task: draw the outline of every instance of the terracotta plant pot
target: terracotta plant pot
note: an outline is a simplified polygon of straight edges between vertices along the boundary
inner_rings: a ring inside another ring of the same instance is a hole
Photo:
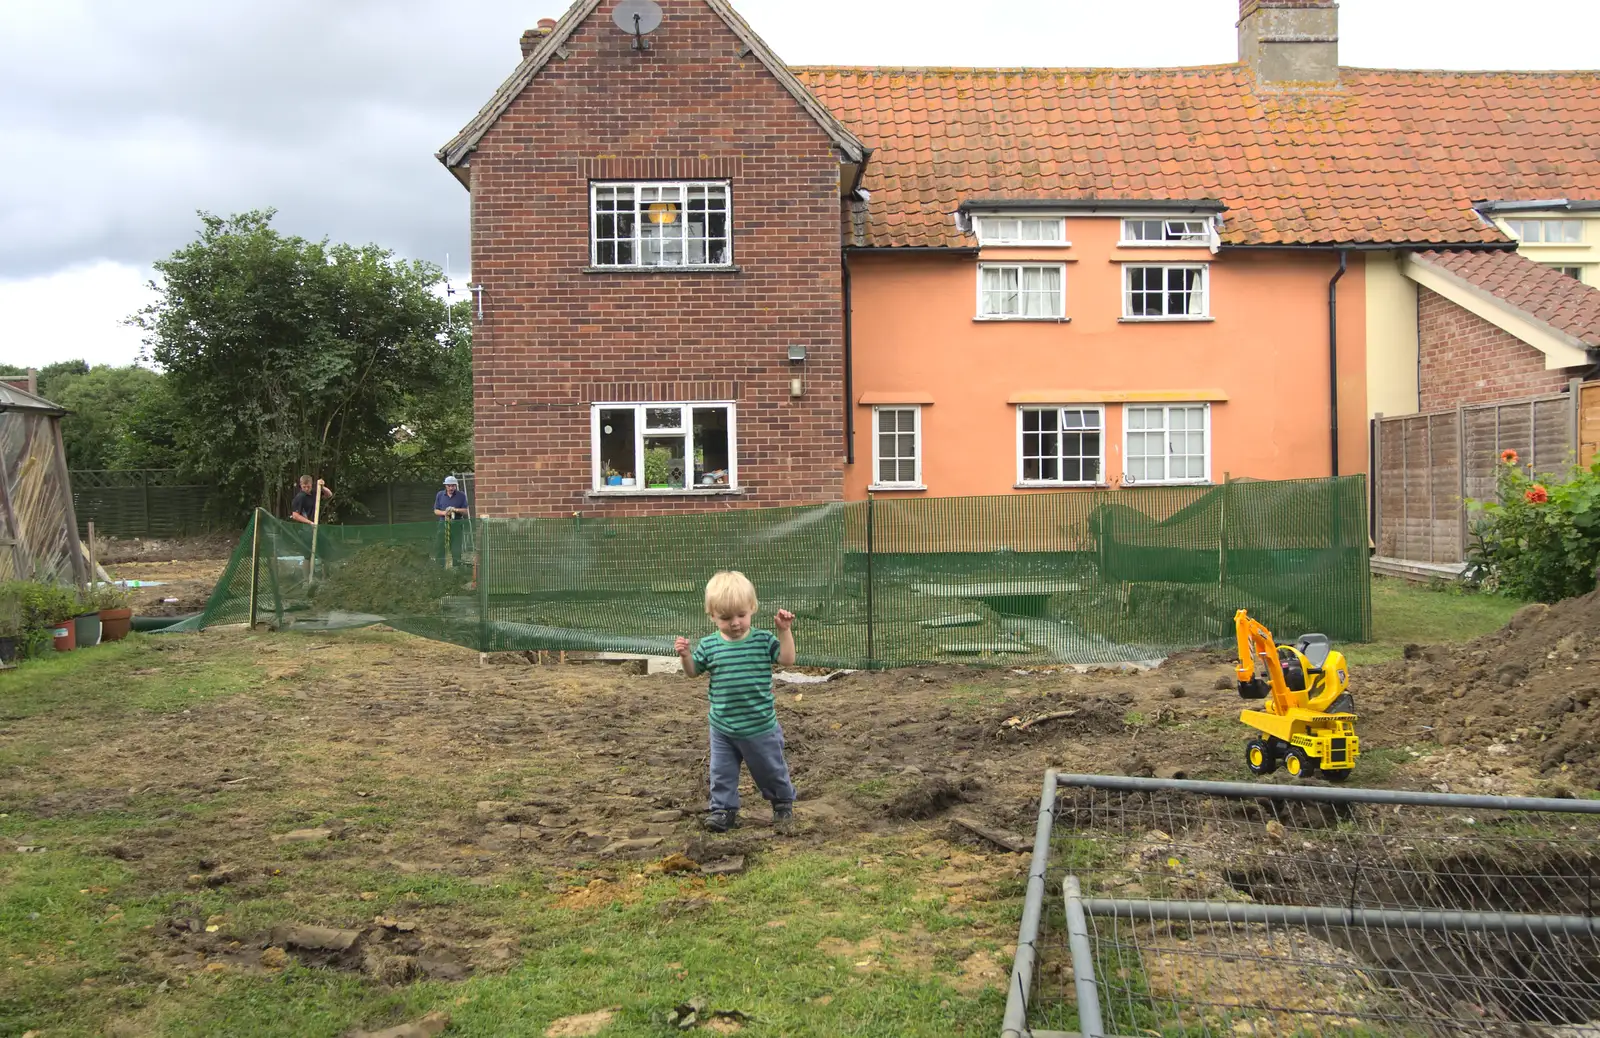
[[[118,609],[102,609],[99,614],[102,627],[101,642],[107,642],[119,641],[130,633],[132,625],[132,608],[120,608]]]
[[[76,648],[75,631],[76,625],[72,619],[67,619],[50,625],[49,629],[53,637],[54,647],[57,652],[67,652],[72,651]]]
[[[99,644],[101,637],[101,624],[98,612],[80,615],[74,619],[76,646],[81,647],[92,647]]]

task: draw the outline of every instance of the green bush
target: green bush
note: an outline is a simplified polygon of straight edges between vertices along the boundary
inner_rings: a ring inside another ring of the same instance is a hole
[[[1486,588],[1525,600],[1551,603],[1590,592],[1596,589],[1596,567],[1600,560],[1600,462],[1587,469],[1574,468],[1564,482],[1548,474],[1534,474],[1519,464],[1515,451],[1504,452],[1497,480],[1496,501],[1470,503],[1470,507],[1482,514],[1472,523],[1473,544],[1468,556],[1469,575]]]

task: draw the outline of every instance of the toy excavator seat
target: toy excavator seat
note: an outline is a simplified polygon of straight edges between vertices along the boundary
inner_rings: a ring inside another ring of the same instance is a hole
[[[1279,646],[1279,656],[1286,687],[1292,691],[1301,692],[1307,691],[1312,674],[1320,674],[1332,650],[1331,641],[1323,634],[1305,634],[1298,639],[1292,652],[1287,646]]]

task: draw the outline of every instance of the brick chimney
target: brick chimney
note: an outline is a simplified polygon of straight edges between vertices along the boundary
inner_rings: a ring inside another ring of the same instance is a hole
[[[545,37],[549,36],[554,30],[557,23],[555,19],[549,18],[544,18],[539,20],[536,28],[527,30],[522,33],[520,40],[521,52],[525,60]]]
[[[1249,66],[1259,83],[1285,85],[1326,85],[1339,82],[1337,0],[1240,0],[1238,31],[1240,61]]]

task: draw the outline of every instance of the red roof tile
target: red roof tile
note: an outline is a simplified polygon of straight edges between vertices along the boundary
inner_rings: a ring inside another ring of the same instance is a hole
[[[1417,254],[1416,259],[1451,274],[1495,296],[1544,323],[1590,346],[1600,348],[1600,290],[1582,283],[1550,266],[1536,262],[1516,253],[1496,251],[1429,251]]]
[[[897,69],[798,67],[793,71],[874,153],[863,185],[872,193],[862,246],[971,246],[952,218],[961,200],[979,198],[1219,199],[1228,205],[1223,234],[1225,244],[1475,243],[1505,240],[1470,205],[1476,200],[1600,199],[1600,73],[1474,73],[1343,69],[1340,85],[1317,92],[1259,89],[1245,65],[1164,70]]]

